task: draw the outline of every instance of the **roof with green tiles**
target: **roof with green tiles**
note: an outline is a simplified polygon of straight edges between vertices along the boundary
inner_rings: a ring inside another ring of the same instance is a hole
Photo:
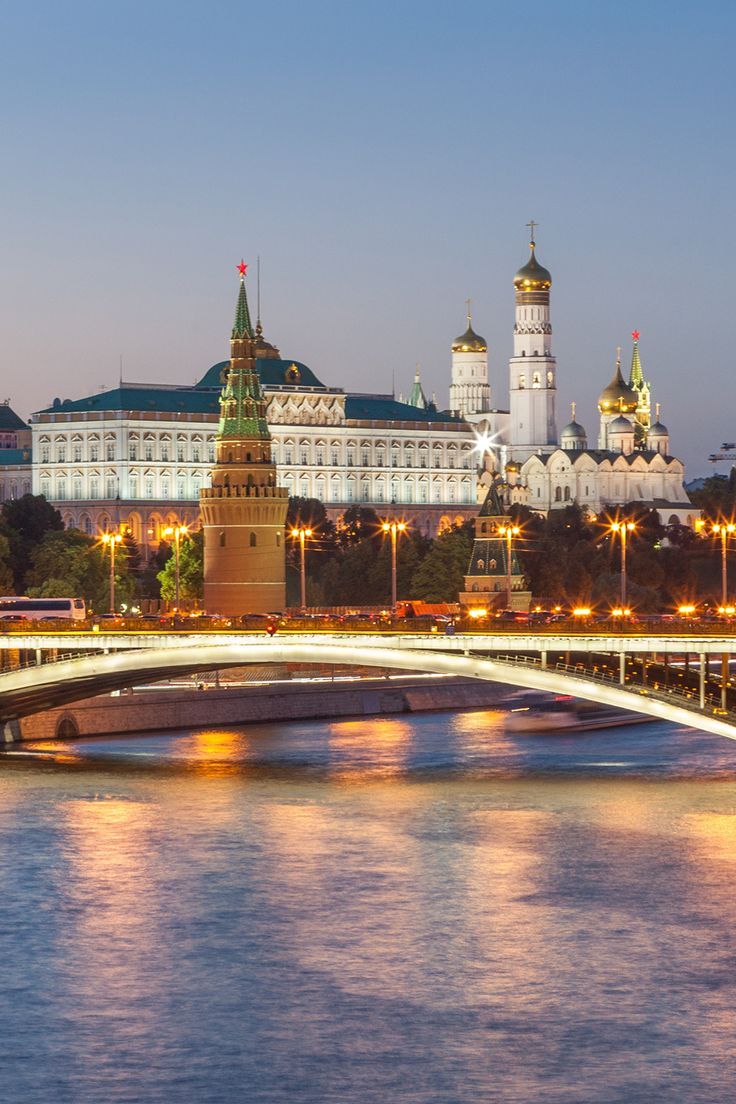
[[[388,396],[374,396],[358,394],[347,394],[345,409],[347,419],[357,420],[396,421],[462,423],[461,419],[447,412],[437,411],[431,404],[425,408],[418,408],[407,403],[400,402]]]
[[[222,387],[221,374],[229,365],[229,361],[222,361],[212,366],[195,386],[185,387],[130,384],[125,383],[113,389],[75,400],[55,400],[52,405],[36,413],[44,414],[133,411],[177,414],[182,413],[219,415],[219,399]],[[433,423],[461,423],[462,419],[445,412],[438,412],[431,404],[423,409],[396,400],[389,396],[377,395],[347,394],[345,407],[347,419],[362,421],[395,421]],[[262,386],[266,389],[283,386],[324,388],[323,384],[307,366],[298,361],[257,358],[256,365]],[[299,379],[289,374],[294,367],[299,372]]]
[[[0,403],[0,431],[9,431],[28,428],[27,424],[13,410],[7,403]]]
[[[325,387],[312,370],[301,362],[287,359],[267,358],[257,358],[256,366],[262,386],[267,387],[287,386],[292,387],[303,386],[321,388]],[[194,387],[198,390],[214,388],[220,389],[222,385],[221,373],[229,366],[230,361],[222,361],[212,366]]]

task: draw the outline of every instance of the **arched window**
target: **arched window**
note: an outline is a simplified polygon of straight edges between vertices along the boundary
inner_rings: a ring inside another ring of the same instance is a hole
[[[558,486],[555,489],[555,501],[560,502],[562,499],[562,488]]]
[[[219,536],[219,547],[225,547],[226,543],[226,531],[220,531]]]
[[[281,545],[281,533],[277,531],[276,536],[276,545],[278,549]]]
[[[494,558],[489,561],[489,570],[492,571],[496,570],[497,566],[497,562]]]
[[[570,489],[567,485],[564,490],[564,500],[569,502],[571,498],[571,494]]]
[[[476,565],[478,570],[482,570],[484,565],[484,562],[482,558],[478,558],[476,562]]]
[[[256,540],[257,540],[255,532],[251,532],[249,539],[249,545],[251,548],[256,547]]]

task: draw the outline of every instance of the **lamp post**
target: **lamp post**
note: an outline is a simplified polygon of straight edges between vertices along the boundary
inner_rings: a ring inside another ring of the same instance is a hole
[[[394,521],[383,521],[382,526],[383,532],[390,533],[391,537],[392,563],[392,596],[391,600],[392,614],[396,615],[397,603],[397,538],[399,534],[405,532],[407,528],[406,522],[392,520]]]
[[[728,522],[713,523],[708,531],[706,522],[698,521],[695,526],[699,532],[713,536],[720,537],[721,549],[721,606],[723,610],[728,605],[727,549],[728,539],[736,530],[736,524]]]
[[[301,552],[300,565],[300,586],[301,608],[302,613],[306,613],[306,581],[305,558],[305,545],[306,539],[312,536],[312,532],[311,528],[301,526],[292,528],[291,534],[292,538],[299,539]]]
[[[123,541],[123,536],[118,532],[114,533],[108,532],[104,532],[101,537],[102,542],[110,548],[109,598],[109,612],[114,615],[115,613],[115,556],[116,546]]]
[[[612,532],[619,534],[621,541],[621,573],[620,596],[620,603],[622,608],[626,608],[627,596],[627,575],[626,560],[627,536],[635,531],[636,527],[635,523],[631,521],[613,521],[610,528]]]
[[[514,538],[520,535],[520,527],[512,525],[499,526],[498,533],[506,539],[507,553],[506,557],[507,563],[507,608],[511,610],[512,578],[512,543]]]
[[[182,537],[187,535],[189,529],[184,525],[178,525],[165,528],[161,534],[165,537],[174,537],[175,566],[175,608],[178,613],[180,602],[180,541]]]

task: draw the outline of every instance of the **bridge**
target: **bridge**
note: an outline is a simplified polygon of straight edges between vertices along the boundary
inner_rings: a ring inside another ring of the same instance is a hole
[[[142,682],[240,666],[287,663],[360,666],[468,677],[582,698],[736,739],[736,692],[730,677],[730,658],[735,641],[731,635],[683,633],[656,634],[537,631],[532,632],[404,633],[383,630],[374,632],[328,631],[281,631],[274,637],[251,631],[66,631],[62,632],[16,631],[0,635],[0,739],[16,739],[18,718]]]

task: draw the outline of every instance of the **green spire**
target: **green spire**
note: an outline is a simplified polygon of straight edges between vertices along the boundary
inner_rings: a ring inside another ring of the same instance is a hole
[[[427,401],[423,391],[420,379],[419,366],[417,367],[413,384],[408,400],[408,405],[424,410],[427,406]]]
[[[629,382],[629,386],[637,390],[641,390],[644,385],[644,379],[639,354],[639,346],[638,344],[639,332],[635,330],[632,334],[634,341],[633,346],[631,366]]]
[[[260,386],[260,382],[257,373],[249,367],[230,367],[220,398],[220,417],[218,429],[218,437],[271,439],[266,419],[266,404]]]
[[[240,287],[237,302],[235,320],[232,332],[232,339],[238,339],[253,338],[254,334],[251,322],[245,286],[244,276],[241,275]]]

